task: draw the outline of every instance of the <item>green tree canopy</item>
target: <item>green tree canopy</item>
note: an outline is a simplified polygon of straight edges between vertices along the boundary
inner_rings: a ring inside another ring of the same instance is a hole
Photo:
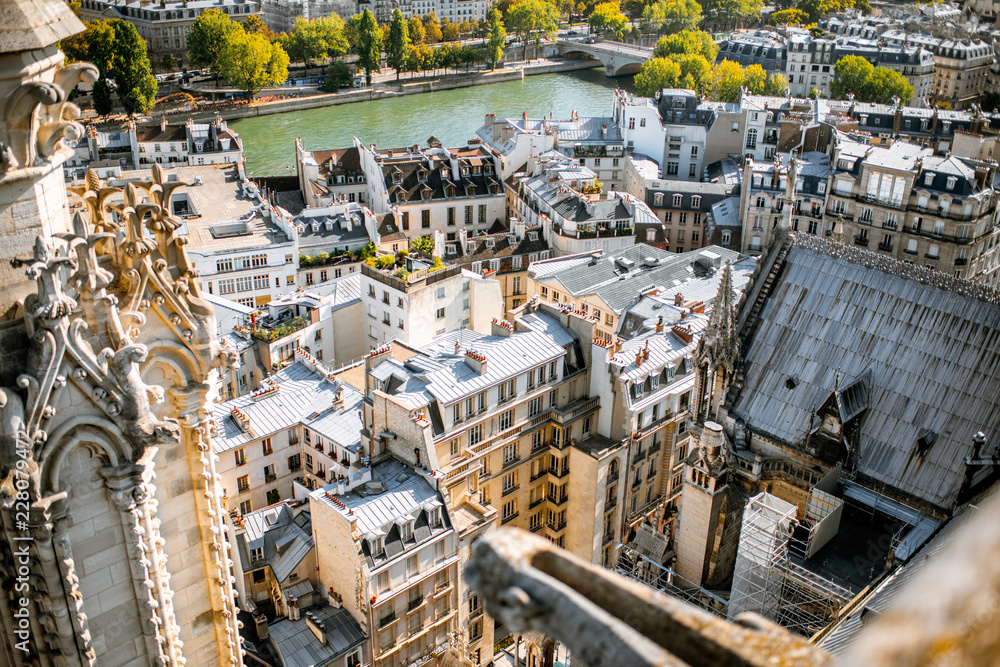
[[[834,68],[834,76],[830,83],[831,96],[840,99],[846,98],[848,94],[853,93],[858,101],[890,104],[894,95],[906,101],[912,98],[914,91],[912,85],[899,73],[884,67],[875,67],[861,56],[845,56],[837,61]]]
[[[506,42],[506,32],[500,12],[494,8],[489,13],[490,30],[489,37],[486,47],[486,56],[491,65],[491,69],[495,69],[496,65],[502,61]]]
[[[414,16],[409,19],[408,24],[408,33],[411,43],[415,45],[424,43],[426,32],[423,23],[418,16]]]
[[[247,34],[260,34],[273,41],[275,37],[274,33],[269,28],[264,21],[259,15],[250,15],[243,21],[242,26],[244,30]]]
[[[714,65],[711,72],[709,97],[714,100],[725,102],[739,102],[741,91],[744,82],[744,70],[739,64],[729,60],[725,60]]]
[[[702,6],[695,0],[660,0],[659,4],[663,10],[663,19],[660,26],[660,31],[667,34],[685,31],[696,31],[702,19]]]
[[[664,88],[674,88],[678,86],[681,78],[681,69],[676,61],[666,58],[652,58],[644,63],[634,80],[637,93],[642,96],[651,97]]]
[[[744,21],[750,21],[758,18],[764,5],[763,0],[706,0],[703,5],[703,9],[707,17],[713,21],[725,25],[729,25]]]
[[[751,64],[744,69],[744,81],[743,85],[753,94],[763,94],[767,77],[766,73],[760,64]]]
[[[371,10],[366,8],[362,16],[358,30],[358,65],[365,69],[367,85],[371,85],[371,73],[379,72],[381,64],[381,48],[382,34]]]
[[[524,44],[526,57],[527,42],[533,32],[540,32],[554,38],[558,27],[558,9],[552,4],[543,0],[523,0],[517,4],[513,5],[506,16],[506,25],[508,29],[513,31]]]
[[[808,23],[809,19],[808,15],[800,9],[793,8],[777,11],[772,13],[769,18],[769,22],[773,25],[799,25]]]
[[[424,43],[438,43],[444,41],[444,37],[441,28],[436,12],[431,12],[422,16],[422,19],[425,31],[425,38]]]
[[[231,21],[229,16],[214,8],[210,8],[203,11],[191,26],[187,37],[189,61],[197,66],[209,66],[218,76],[219,72],[218,62],[221,52],[226,44],[226,38],[233,32],[238,30],[239,26]]]
[[[620,41],[624,31],[628,24],[628,19],[623,15],[617,2],[607,2],[596,5],[589,18],[589,22],[591,29],[595,32],[611,32]]]
[[[99,78],[94,87],[95,110],[102,116],[112,112],[114,99],[112,87],[117,94],[119,101],[130,115],[137,113],[146,113],[152,108],[157,90],[157,86],[147,52],[146,43],[132,24],[118,19],[89,22],[84,32],[64,41],[63,47],[71,59],[91,62],[99,69]]]
[[[290,59],[304,64],[307,70],[315,62],[323,62],[332,57],[343,55],[348,50],[348,43],[345,34],[345,26],[343,20],[334,13],[329,16],[310,20],[300,17],[296,19],[292,30],[282,41]]]
[[[718,48],[710,34],[703,31],[690,31],[686,30],[675,34],[665,36],[660,38],[654,48],[653,57],[668,57],[672,55],[691,54],[703,56],[707,61],[713,62],[718,52]]]
[[[768,96],[783,97],[786,95],[788,88],[788,81],[783,75],[777,74],[772,74],[765,83],[763,94]]]
[[[447,17],[441,21],[441,28],[443,40],[448,42],[460,40],[460,31],[459,26],[451,21]]]
[[[280,44],[272,42],[262,35],[257,34],[249,35],[241,31],[237,31],[227,36],[219,57],[219,66],[221,73],[230,83],[244,91],[250,100],[264,88],[279,85],[287,80],[288,74],[289,57]]]
[[[681,69],[682,79],[681,86],[702,93],[704,93],[710,81],[712,66],[704,57],[698,54],[685,54],[681,55],[674,55],[670,58],[677,62]]]
[[[400,71],[404,69],[410,46],[408,25],[400,9],[396,8],[393,13],[386,50],[387,62],[388,66],[396,70],[397,81],[399,79]]]

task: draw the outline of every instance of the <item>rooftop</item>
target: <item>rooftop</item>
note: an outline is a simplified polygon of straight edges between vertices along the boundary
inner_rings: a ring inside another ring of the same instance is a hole
[[[307,511],[295,512],[292,501],[284,501],[256,511],[243,515],[236,533],[236,545],[244,572],[249,572],[268,566],[281,586],[314,546],[310,516]]]
[[[279,654],[284,667],[316,667],[329,664],[335,659],[345,654],[350,650],[364,643],[366,639],[360,626],[346,609],[323,605],[306,608],[303,612],[311,612],[312,616],[323,627],[326,641],[322,643],[309,627],[306,619],[292,620],[284,618],[268,626],[268,633]]]

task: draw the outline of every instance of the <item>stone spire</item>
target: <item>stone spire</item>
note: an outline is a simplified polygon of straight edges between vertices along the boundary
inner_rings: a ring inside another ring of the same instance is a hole
[[[11,259],[31,260],[36,237],[41,235],[47,243],[53,234],[72,232],[66,214],[66,197],[61,166],[84,134],[83,126],[76,122],[81,111],[67,100],[67,93],[82,81],[96,82],[98,70],[89,63],[64,64],[64,56],[58,48],[58,41],[83,30],[83,25],[62,0],[4,0],[0,5],[0,98],[4,103],[0,105],[0,317],[7,319],[15,315],[14,303],[27,295],[33,286],[18,266],[11,266]]]
[[[731,267],[727,263],[724,267],[717,295],[712,307],[709,321],[696,349],[696,359],[699,364],[706,363],[713,368],[723,366],[728,373],[732,373],[737,363],[738,353],[736,339],[734,296],[731,277]]]

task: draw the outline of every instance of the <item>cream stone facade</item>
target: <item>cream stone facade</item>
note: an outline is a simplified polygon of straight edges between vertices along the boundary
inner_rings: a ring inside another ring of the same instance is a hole
[[[19,256],[29,279],[5,275],[7,303],[25,297],[8,315],[2,338],[5,360],[1,374],[3,423],[4,569],[24,568],[25,595],[0,613],[0,662],[9,665],[241,665],[242,660],[218,475],[208,441],[208,407],[216,392],[213,369],[232,360],[217,344],[212,306],[201,298],[171,207],[173,187],[157,166],[143,183],[126,185],[118,222],[107,213],[106,200],[119,191],[93,176],[71,193],[86,205],[70,221],[60,172],[70,144],[82,135],[77,107],[65,101],[67,92],[82,80],[94,81],[97,70],[85,62],[66,66],[55,42],[83,29],[63,2],[6,3],[6,35],[0,56],[0,88],[9,102],[0,121],[0,216],[17,224],[5,229],[5,266]]]

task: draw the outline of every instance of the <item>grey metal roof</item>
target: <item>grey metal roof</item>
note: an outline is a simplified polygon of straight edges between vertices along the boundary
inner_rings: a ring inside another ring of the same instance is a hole
[[[339,495],[333,493],[334,484],[310,493],[311,501],[324,503],[349,521],[355,522],[362,553],[371,568],[404,554],[410,553],[422,544],[451,530],[449,518],[439,494],[416,470],[394,458],[389,458],[372,466],[372,478],[370,482]],[[384,554],[372,554],[367,539],[380,535],[384,540]],[[399,523],[413,521],[413,537],[403,541],[399,529]],[[434,509],[440,509],[441,522],[434,526],[429,524],[429,512]]]
[[[364,428],[357,410],[363,398],[358,391],[348,385],[339,383],[313,370],[303,362],[297,362],[271,375],[268,379],[278,387],[278,391],[261,398],[255,398],[253,394],[216,404],[212,412],[217,432],[212,436],[214,452],[220,453],[258,440],[297,424],[303,424],[346,449],[353,451],[360,445],[360,431]],[[233,408],[237,408],[250,418],[251,432],[244,432],[231,417]],[[334,400],[339,389],[343,405],[334,408]]]
[[[280,584],[285,581],[303,559],[315,545],[313,540],[309,521],[297,522],[293,520],[290,503],[286,501],[243,515],[243,531],[236,534],[236,539],[244,573],[264,567],[270,567],[275,578]],[[263,558],[252,562],[249,551],[256,548],[263,548]],[[307,518],[309,513],[302,512]]]
[[[707,277],[724,263],[733,263],[740,257],[740,253],[717,246],[711,246],[679,254],[675,254],[644,244],[636,244],[595,257],[586,263],[576,264],[563,270],[549,273],[540,282],[550,287],[559,286],[574,297],[596,293],[612,311],[619,315],[642,295],[654,289],[673,289],[692,280]]]
[[[308,625],[304,616],[296,621],[285,618],[269,625],[268,630],[271,639],[279,654],[284,667],[321,667],[329,664],[352,649],[364,643],[366,639],[359,625],[345,608],[336,609],[329,606],[314,606],[303,611],[310,611],[325,629],[326,643],[321,643]]]
[[[746,381],[733,409],[750,427],[792,444],[802,442],[815,422],[815,413],[839,387],[845,387],[868,371],[871,375],[869,406],[861,416],[857,447],[858,474],[947,511],[953,505],[965,471],[964,457],[972,453],[973,435],[981,430],[994,453],[1000,441],[1000,376],[995,371],[1000,365],[1000,304],[940,287],[922,274],[902,277],[903,268],[850,255],[836,256],[823,245],[807,246],[805,241],[792,244],[781,276],[761,312],[756,335],[745,343]],[[788,377],[799,378],[792,389],[785,384]]]

